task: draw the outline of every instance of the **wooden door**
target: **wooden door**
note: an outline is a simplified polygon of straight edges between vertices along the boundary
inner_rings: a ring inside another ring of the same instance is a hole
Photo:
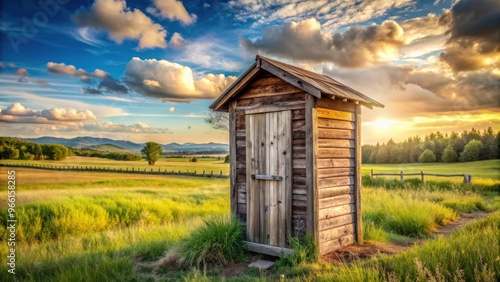
[[[292,150],[291,111],[274,112],[246,115],[246,154],[247,204],[247,241],[282,247],[287,246],[287,239],[291,232],[292,212],[291,208],[292,200]]]

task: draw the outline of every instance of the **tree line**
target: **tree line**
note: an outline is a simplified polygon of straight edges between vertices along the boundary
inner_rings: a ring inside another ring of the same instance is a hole
[[[104,158],[117,160],[134,161],[141,160],[140,154],[116,152],[105,152],[93,149],[80,149],[57,144],[40,144],[9,137],[0,137],[0,159],[10,159],[33,160],[63,160],[68,156],[79,156]]]
[[[450,134],[443,134],[438,131],[425,136],[424,138],[417,136],[409,138],[402,142],[397,143],[391,138],[387,143],[372,145],[362,145],[362,162],[370,164],[409,163],[417,163],[446,162],[446,163],[475,161],[480,160],[496,159],[500,158],[500,131],[496,132],[490,127],[482,131],[476,129],[466,130],[461,133],[453,132]]]
[[[8,137],[0,137],[0,159],[11,159],[34,160],[63,160],[67,157],[69,153],[69,149],[65,146],[56,144],[40,144],[17,139]]]
[[[85,149],[71,148],[70,146],[70,150],[73,155],[87,157],[94,157],[110,159],[117,160],[132,161],[136,161],[141,160],[141,156],[138,154],[131,153],[113,152],[106,152],[98,150],[92,149]]]

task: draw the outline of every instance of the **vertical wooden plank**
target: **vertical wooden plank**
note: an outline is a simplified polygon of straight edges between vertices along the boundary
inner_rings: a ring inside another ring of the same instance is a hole
[[[292,212],[291,208],[292,198],[292,176],[291,143],[291,111],[285,111],[280,113],[278,124],[279,128],[279,138],[278,155],[280,167],[279,168],[279,173],[283,176],[283,180],[279,182],[278,195],[279,217],[278,221],[279,231],[278,245],[282,247],[286,246],[288,237],[291,233],[291,228]]]
[[[358,244],[363,244],[362,216],[361,201],[361,118],[362,120],[361,113],[361,105],[356,105],[356,149],[356,158],[355,156],[356,162],[355,191],[356,219],[356,224],[355,222],[356,230],[356,235],[355,237]]]
[[[284,212],[285,214],[283,197],[285,193],[284,188],[284,181],[282,180],[276,182],[276,196],[277,216],[277,246],[284,247],[284,241],[283,236],[285,232]],[[278,174],[276,174],[286,178],[284,172],[284,158],[282,154],[283,147],[286,145],[283,142],[283,134],[285,123],[284,111],[280,112],[276,112],[277,125],[276,132],[276,148],[277,168],[276,170]]]
[[[237,204],[238,200],[237,185],[236,187],[237,182],[236,161],[236,118],[235,111],[236,101],[232,101],[229,106],[229,139],[230,149],[229,153],[230,161],[230,210],[232,214],[237,215]]]
[[[270,125],[269,136],[269,161],[270,165],[268,168],[268,173],[271,175],[279,175],[278,166],[278,161],[277,157],[278,147],[277,149],[278,142],[277,138],[278,132],[278,118],[279,112],[274,112],[266,114],[268,116]],[[277,198],[278,182],[274,181],[267,181],[269,186],[268,188],[270,192],[270,208],[269,221],[270,219],[269,228],[269,244],[274,246],[278,246],[278,219]]]
[[[270,219],[271,207],[270,196],[271,198],[270,191],[270,183],[268,182],[261,181],[263,184],[265,199],[265,207],[266,212],[264,222],[265,220],[265,229],[264,233],[265,235],[263,243],[268,244],[270,243]],[[263,144],[266,149],[265,153],[262,157],[266,164],[263,171],[262,169],[262,174],[269,174],[269,169],[271,165],[269,153],[271,151],[269,147],[270,145],[270,139],[271,125],[270,118],[269,114],[264,114],[265,118],[265,128]]]
[[[317,143],[318,138],[317,131],[317,115],[316,98],[310,95],[306,95],[306,103],[305,112],[306,128],[305,126],[306,134],[306,177],[307,197],[306,204],[307,202],[306,215],[306,232],[314,236],[315,242],[319,242],[318,221],[318,212],[319,214],[318,205],[317,172]]]
[[[266,242],[266,217],[267,217],[265,205],[262,204],[265,203],[265,183],[260,180],[256,180],[256,189],[254,193],[255,205],[256,210],[257,208],[258,218],[255,227],[254,233],[256,238],[256,242],[262,243]],[[258,166],[256,170],[256,174],[262,174],[266,169],[266,162],[265,158],[266,152],[266,146],[261,145],[265,142],[266,119],[264,114],[257,114],[259,115],[254,115],[258,121],[255,124],[254,130],[257,134],[255,147],[258,153],[255,155],[258,159]]]
[[[246,189],[247,189],[246,193],[247,197],[246,200],[247,208],[246,225],[247,241],[254,242],[255,238],[253,233],[255,228],[254,223],[254,205],[253,194],[255,182],[250,175],[255,173],[255,164],[254,139],[254,125],[253,127],[254,120],[253,115],[245,115],[246,133],[246,183],[247,181]]]
[[[284,134],[285,136],[287,146],[285,151],[284,151],[286,162],[284,183],[285,187],[286,219],[285,217],[286,223],[285,246],[289,245],[288,244],[288,237],[292,235],[292,187],[293,178],[292,143],[292,111],[287,111],[287,116],[286,118],[288,125]]]

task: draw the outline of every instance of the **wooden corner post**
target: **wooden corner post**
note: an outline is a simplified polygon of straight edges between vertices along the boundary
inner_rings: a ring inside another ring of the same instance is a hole
[[[307,233],[313,235],[315,242],[319,243],[319,233],[318,224],[319,212],[318,207],[319,201],[318,197],[317,174],[317,148],[318,144],[317,121],[317,111],[316,98],[311,95],[306,95],[305,116],[305,121],[306,125],[305,129],[306,145],[306,176],[307,198],[307,205],[306,210],[307,214],[306,219],[306,229]]]
[[[356,236],[355,238],[358,244],[363,244],[363,237],[362,218],[361,195],[361,159],[362,155],[361,150],[361,105],[357,104],[356,107],[356,123],[355,127],[356,135],[355,134],[356,139],[355,166],[356,164],[355,175],[355,190],[356,222],[355,226],[356,230]],[[373,177],[373,171],[372,173],[372,179]]]
[[[231,101],[229,107],[229,137],[230,149],[229,153],[230,163],[230,209],[232,214],[235,215],[237,214],[237,195],[238,197],[237,189],[237,185],[236,154],[236,118],[235,113],[236,101]]]

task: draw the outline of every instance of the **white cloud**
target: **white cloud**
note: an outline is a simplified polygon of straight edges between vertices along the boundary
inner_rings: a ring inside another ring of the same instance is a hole
[[[153,0],[154,7],[148,7],[147,11],[154,15],[164,18],[169,19],[170,21],[179,20],[182,24],[186,25],[190,25],[196,22],[197,18],[196,14],[189,14],[181,1],[177,0]]]
[[[20,103],[16,102],[10,106],[0,111],[0,122],[15,123],[38,123],[42,124],[64,122],[70,122],[91,121],[97,119],[93,113],[90,110],[78,111],[72,108],[59,108],[45,109],[41,111],[37,111],[31,110],[25,107]]]
[[[172,36],[169,43],[172,47],[176,48],[180,48],[184,46],[186,43],[187,42],[179,33],[175,32]]]
[[[80,121],[95,120],[97,119],[93,113],[90,110],[78,111],[72,108],[52,108],[54,109],[42,110],[40,113],[41,116],[47,118],[48,120],[67,121]]]
[[[167,32],[162,26],[154,22],[140,10],[136,9],[132,10],[126,6],[125,0],[95,0],[90,9],[80,8],[72,17],[73,21],[80,26],[93,28],[99,30],[103,30],[107,32],[110,39],[120,44],[126,39],[134,39],[139,40],[138,49],[151,48],[165,48],[167,45],[165,39]]]
[[[135,57],[127,64],[124,79],[128,86],[135,91],[144,95],[161,99],[164,101],[181,101],[188,102],[194,99],[212,99],[221,94],[221,92],[237,79],[232,76],[226,77],[222,74],[218,75],[209,74],[197,79],[189,67],[163,60],[159,60],[151,59],[145,60]]]
[[[21,104],[17,102],[15,103],[14,103],[8,107],[0,111],[1,116],[2,115],[21,116],[35,116],[39,113],[38,112],[25,107]]]
[[[146,124],[139,122],[135,124],[129,125],[119,124],[111,122],[97,122],[93,123],[82,123],[75,126],[75,128],[71,128],[71,131],[79,131],[102,132],[108,132],[131,133],[154,134],[165,133],[169,133],[168,129],[164,128],[154,128]]]
[[[363,1],[351,0],[315,1],[287,0],[239,0],[239,1],[229,1],[229,7],[233,9],[233,13],[236,19],[241,21],[254,20],[253,27],[260,26],[278,22],[300,21],[309,18],[314,17],[324,24],[323,26],[333,29],[350,24],[359,23],[375,18],[386,15],[390,9],[407,7],[413,5],[415,1],[409,0],[367,0]]]
[[[80,68],[78,69],[73,65],[67,65],[63,63],[59,63],[49,62],[47,64],[47,70],[48,70],[53,73],[59,74],[63,74],[72,76],[77,77],[83,80],[88,79],[88,77],[100,78],[104,78],[109,75],[108,74],[108,73],[104,71],[99,69],[95,69],[94,72],[89,72],[85,70]]]
[[[248,52],[268,54],[286,58],[316,62],[331,62],[344,67],[361,67],[373,63],[389,61],[398,57],[400,47],[404,45],[404,31],[395,21],[385,21],[378,25],[371,25],[366,27],[356,26],[350,27],[346,32],[332,34],[322,29],[321,23],[313,18],[297,22],[293,22],[274,28],[267,28],[262,31],[262,38],[253,40],[241,38],[240,43]]]
[[[188,62],[209,69],[227,70],[232,71],[238,70],[241,68],[238,63],[228,58],[228,55],[235,53],[234,47],[228,47],[226,43],[212,37],[205,37],[192,41],[186,42],[183,48],[184,51],[178,60],[182,62]]]

